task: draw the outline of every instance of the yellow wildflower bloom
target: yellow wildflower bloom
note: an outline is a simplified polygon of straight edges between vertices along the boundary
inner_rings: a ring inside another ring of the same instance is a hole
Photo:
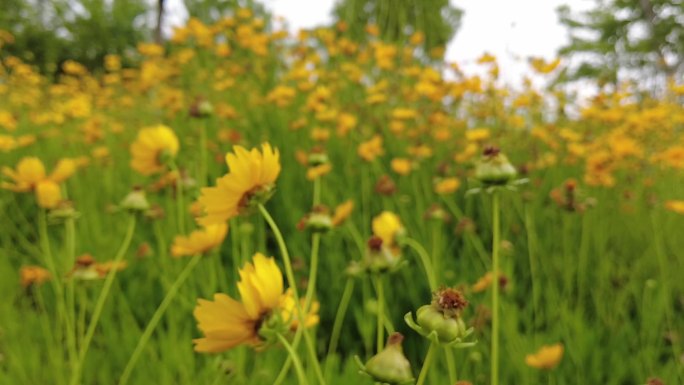
[[[20,281],[22,286],[26,287],[30,286],[34,284],[41,284],[47,281],[52,277],[49,271],[41,267],[37,266],[22,266],[20,269]]]
[[[400,175],[407,175],[411,172],[412,168],[412,164],[410,160],[405,158],[394,158],[390,165],[393,171]]]
[[[199,230],[194,231],[188,236],[175,236],[171,249],[171,253],[173,257],[189,256],[199,254],[203,254],[220,245],[225,238],[228,231],[228,225],[225,223],[215,224]]]
[[[382,136],[376,135],[369,140],[360,144],[357,151],[358,155],[364,160],[369,161],[373,161],[376,157],[381,155],[384,153]]]
[[[56,207],[61,200],[61,192],[60,188],[58,184],[50,180],[45,180],[38,183],[36,187],[36,194],[37,202],[40,207],[50,209]]]
[[[404,232],[404,229],[400,219],[397,215],[389,211],[384,211],[372,220],[372,233],[382,239],[384,245],[388,246],[388,247],[395,244],[396,236]]]
[[[665,202],[665,208],[670,211],[680,214],[684,214],[684,201],[680,200],[670,200]]]
[[[8,167],[3,167],[2,172],[3,174],[13,180],[14,183],[3,183],[1,187],[17,192],[24,192],[34,190],[38,183],[46,179],[46,173],[45,168],[41,160],[35,157],[26,157],[21,159],[17,166],[16,171]]]
[[[564,346],[559,343],[558,344],[542,346],[536,353],[527,355],[525,359],[525,362],[528,366],[539,369],[552,369],[556,367],[562,359],[564,351]]]
[[[306,177],[308,180],[312,181],[321,177],[329,173],[332,169],[332,165],[329,163],[325,163],[320,165],[312,167],[311,167],[307,170]]]
[[[243,302],[238,302],[227,295],[219,293],[214,295],[214,301],[199,299],[198,304],[194,311],[194,315],[198,322],[198,327],[206,337],[193,340],[196,352],[218,353],[242,344],[257,345],[260,341],[258,334],[258,326],[280,305],[283,292],[283,281],[281,272],[273,259],[258,253],[253,256],[253,263],[247,263],[243,268],[239,270],[240,280],[237,285]]]
[[[288,324],[291,331],[296,331],[299,325],[299,321],[296,309],[294,297],[292,289],[288,288],[285,293],[281,296],[280,307],[282,319]],[[305,317],[304,327],[309,328],[319,323],[320,318],[318,312],[320,305],[318,301],[313,301],[309,310]],[[300,300],[302,307],[304,306],[305,298],[301,298]]]
[[[130,147],[132,158],[130,164],[134,170],[144,175],[149,175],[162,172],[165,169],[164,156],[175,157],[179,149],[179,140],[172,129],[163,125],[158,125],[141,129],[136,140]]]
[[[436,193],[441,195],[442,194],[447,194],[452,193],[457,190],[460,186],[460,181],[454,177],[446,178],[439,181],[435,184],[434,188]]]
[[[351,200],[347,200],[341,204],[336,207],[331,221],[333,226],[338,226],[346,220],[351,214],[353,210],[354,206],[354,202]]]
[[[261,152],[255,148],[248,151],[243,146],[234,146],[234,153],[226,154],[226,161],[230,170],[228,174],[218,179],[216,187],[202,188],[199,201],[204,208],[205,216],[199,219],[199,223],[205,226],[224,222],[244,212],[249,206],[254,197],[268,198],[273,190],[274,184],[281,170],[278,150],[271,147],[269,143],[263,143]]]

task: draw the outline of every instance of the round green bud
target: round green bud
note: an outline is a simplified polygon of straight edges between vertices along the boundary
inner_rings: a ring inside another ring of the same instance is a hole
[[[395,333],[389,337],[388,344],[383,351],[372,357],[365,365],[366,373],[370,375],[377,382],[392,384],[400,384],[412,381],[413,377],[411,371],[410,363],[403,353],[401,342],[404,338],[400,333]]]
[[[417,322],[427,333],[436,332],[440,341],[445,343],[453,341],[464,336],[466,331],[466,325],[460,317],[449,317],[432,305],[425,305],[417,310]]]

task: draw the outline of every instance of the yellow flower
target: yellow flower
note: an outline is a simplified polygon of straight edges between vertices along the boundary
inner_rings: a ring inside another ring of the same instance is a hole
[[[398,174],[403,175],[407,175],[411,172],[412,168],[412,164],[410,160],[405,158],[394,158],[391,162],[391,166],[392,170]]]
[[[325,163],[320,165],[312,167],[307,170],[306,178],[311,181],[312,181],[321,177],[329,173],[332,169],[332,165],[329,163]]]
[[[282,319],[288,324],[291,331],[296,331],[299,325],[299,320],[297,314],[293,292],[291,288],[288,288],[285,293],[281,297],[280,306]],[[309,328],[319,323],[320,319],[318,312],[320,305],[318,301],[313,301],[309,310],[305,317],[304,328]],[[304,307],[305,298],[301,298],[300,300],[302,308]]]
[[[171,250],[172,257],[191,256],[189,255],[203,254],[220,245],[225,238],[228,230],[228,226],[225,222],[220,224],[212,225],[206,227],[200,230],[193,231],[189,236],[175,236]]]
[[[46,175],[45,168],[42,162],[37,157],[26,157],[21,159],[16,168],[16,171],[8,167],[3,167],[2,172],[3,174],[13,180],[14,183],[3,183],[1,187],[17,192],[24,192],[34,190],[38,183],[46,179]]]
[[[436,193],[441,195],[442,194],[447,194],[452,193],[458,189],[460,185],[460,181],[456,178],[452,177],[450,178],[446,178],[441,180],[435,184],[434,188]]]
[[[670,200],[665,202],[665,208],[670,211],[680,214],[684,214],[684,201],[678,200]]]
[[[219,293],[214,295],[214,301],[199,299],[198,304],[194,311],[194,315],[198,322],[198,327],[206,337],[193,340],[196,352],[218,353],[242,344],[257,345],[260,341],[258,330],[259,326],[280,304],[283,293],[283,281],[281,272],[273,259],[258,253],[253,256],[254,264],[248,263],[239,271],[240,279],[237,285],[243,302],[238,302],[227,295]]]
[[[525,359],[525,362],[528,366],[539,369],[552,369],[556,367],[562,359],[564,351],[564,346],[560,343],[552,345],[543,345],[536,353],[527,355]]]
[[[382,136],[376,135],[369,140],[360,144],[357,151],[359,156],[364,160],[369,161],[373,160],[384,153]]]
[[[395,244],[396,236],[404,232],[403,226],[398,216],[390,211],[383,211],[382,213],[374,218],[372,222],[372,226],[373,234],[382,239],[384,245],[388,247]]]
[[[333,215],[332,222],[332,226],[338,226],[344,222],[351,214],[353,210],[354,206],[354,202],[351,200],[347,200],[341,204],[336,207]]]
[[[490,132],[488,128],[474,128],[476,129],[471,129],[466,131],[465,133],[466,137],[467,140],[471,142],[479,142],[490,138]]]
[[[279,152],[266,143],[262,145],[262,152],[255,148],[250,151],[241,146],[234,146],[234,153],[226,154],[226,161],[230,170],[228,174],[218,179],[216,187],[203,188],[199,200],[204,209],[205,217],[198,219],[199,223],[205,226],[225,222],[231,218],[241,214],[248,208],[254,199],[266,200],[273,191],[274,184],[280,172],[281,168],[279,161]]]
[[[163,125],[156,125],[158,126],[144,128],[140,130],[134,143],[130,147],[132,157],[130,165],[136,171],[144,175],[149,175],[162,172],[165,168],[164,157],[175,157],[179,149],[179,140],[171,128]]]
[[[36,189],[36,194],[37,202],[40,207],[49,209],[57,206],[61,200],[61,192],[60,188],[58,184],[49,180],[45,180],[38,183]]]
[[[34,284],[41,284],[47,281],[52,277],[49,271],[41,267],[37,266],[23,266],[20,270],[20,281],[22,286],[26,287],[30,286]]]

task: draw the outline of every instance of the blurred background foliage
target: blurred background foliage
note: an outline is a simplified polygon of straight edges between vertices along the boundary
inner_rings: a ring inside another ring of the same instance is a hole
[[[38,66],[43,73],[53,73],[59,70],[61,63],[69,59],[77,61],[96,71],[101,69],[105,54],[119,54],[128,66],[135,60],[137,44],[142,41],[163,41],[171,28],[163,28],[169,13],[165,0],[3,0],[3,10],[0,14],[0,29],[10,31],[15,37],[14,43],[4,47],[0,55],[13,55]],[[655,81],[662,85],[664,80],[684,77],[684,3],[680,0],[594,0],[593,7],[579,13],[564,5],[558,9],[559,20],[568,30],[571,41],[558,52],[572,64],[558,76],[557,82],[570,82],[581,79],[595,79],[601,84],[616,84],[625,77]],[[358,42],[368,38],[367,25],[375,25],[377,35],[384,40],[401,43],[417,32],[422,32],[422,43],[426,57],[443,58],[444,48],[460,28],[463,11],[447,0],[339,0],[333,9],[333,22],[343,26],[346,36]],[[259,0],[182,0],[188,15],[209,24],[234,13],[237,8],[249,8],[269,25],[271,16]]]
[[[560,21],[568,30],[571,41],[558,52],[561,56],[572,59],[575,63],[563,76],[564,80],[569,81],[587,78],[599,80],[599,84],[616,84],[625,77],[643,80],[660,80],[659,84],[665,84],[661,80],[681,78],[684,74],[684,2],[680,0],[595,0],[595,4],[591,9],[581,12],[574,12],[567,6],[559,7],[558,12]]]

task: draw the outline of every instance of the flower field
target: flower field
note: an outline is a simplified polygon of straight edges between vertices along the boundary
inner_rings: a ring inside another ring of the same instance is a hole
[[[684,380],[684,109],[684,83],[672,82],[657,99],[630,83],[604,89],[585,102],[546,80],[563,67],[562,61],[530,60],[530,74],[521,87],[503,86],[495,56],[480,57],[481,75],[464,73],[456,63],[445,63],[438,52],[421,52],[422,34],[414,34],[403,47],[382,42],[373,26],[368,26],[369,44],[358,44],[340,36],[345,24],[287,35],[244,10],[211,26],[192,19],[166,45],[140,44],[135,66],[122,65],[122,57],[106,56],[103,73],[92,73],[77,62],[65,61],[60,75],[51,79],[1,49],[13,39],[10,32],[0,31],[0,380],[0,384],[403,384],[682,384]]]

